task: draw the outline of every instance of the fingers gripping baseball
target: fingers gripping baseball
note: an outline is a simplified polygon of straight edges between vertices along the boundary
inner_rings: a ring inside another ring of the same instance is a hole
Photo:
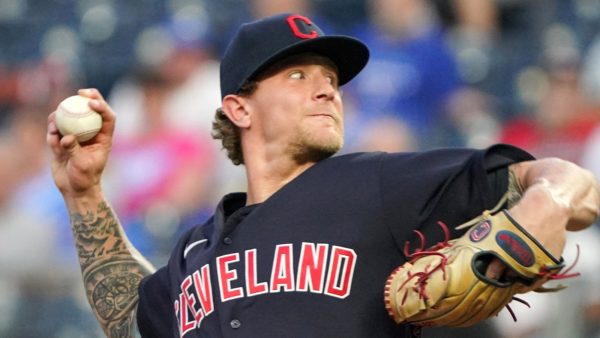
[[[53,154],[51,167],[54,179],[57,186],[62,193],[68,195],[75,195],[84,193],[94,188],[99,188],[101,175],[105,167],[112,144],[112,137],[115,125],[115,115],[100,93],[95,89],[83,89],[78,91],[79,95],[90,99],[88,103],[90,109],[101,116],[102,120],[100,128],[95,136],[80,142],[75,134],[62,135],[57,125],[57,112],[51,113],[48,118],[47,142]]]
[[[101,115],[102,119],[102,125],[99,133],[98,134],[99,137],[112,137],[114,132],[116,116],[108,104],[104,99],[100,92],[96,89],[80,89],[78,92],[79,95],[87,97],[91,99],[89,104],[91,109]]]

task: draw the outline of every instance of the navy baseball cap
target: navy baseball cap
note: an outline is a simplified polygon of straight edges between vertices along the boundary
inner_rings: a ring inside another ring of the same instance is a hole
[[[369,57],[369,51],[365,44],[359,40],[351,37],[340,35],[327,35],[314,23],[307,17],[296,14],[287,13],[273,16],[244,24],[240,27],[228,46],[221,61],[220,67],[221,97],[238,93],[244,83],[257,75],[269,66],[286,57],[306,52],[312,52],[328,58],[338,67],[339,86],[345,84],[357,75],[365,66]]]

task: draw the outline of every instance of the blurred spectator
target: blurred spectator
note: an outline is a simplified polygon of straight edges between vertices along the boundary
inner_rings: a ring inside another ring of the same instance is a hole
[[[434,137],[440,139],[435,143],[440,143],[444,142],[450,145],[463,145],[475,148],[483,148],[489,146],[497,141],[502,126],[499,117],[498,99],[495,97],[473,87],[469,88],[465,87],[448,102],[447,115],[448,121],[451,125],[437,132]]]
[[[582,166],[590,170],[595,174],[597,179],[600,179],[600,126],[596,126],[596,127],[591,134],[584,147],[582,158]]]
[[[159,78],[168,89],[165,93],[165,97],[161,99],[162,109],[168,113],[161,117],[166,126],[185,129],[210,136],[211,124],[215,109],[220,105],[219,78],[219,66],[213,55],[209,33],[208,19],[202,7],[198,7],[196,14],[189,17],[175,18],[165,24],[149,27],[138,35],[136,43],[137,58],[130,75],[125,76],[116,83],[108,98],[111,105],[119,117],[116,134],[130,136],[147,132],[144,102],[147,98],[144,88],[144,81],[153,81],[149,77]]]
[[[214,60],[208,39],[205,14],[199,6],[196,15],[189,17],[176,17],[167,24],[146,30],[139,35],[136,48],[141,53],[131,75],[119,81],[110,95],[109,100],[118,117],[113,156],[107,169],[106,186],[131,240],[141,252],[157,263],[163,264],[177,235],[184,229],[202,221],[205,211],[212,206],[213,183],[218,163],[216,143],[210,139],[211,122],[216,108],[220,105],[218,86],[218,63]],[[161,50],[154,50],[158,45]]]
[[[200,3],[195,3],[189,7],[184,7],[168,21],[158,26],[150,26],[139,34],[135,42],[137,53],[136,64],[132,66],[131,73],[118,80],[115,86],[108,96],[109,102],[118,116],[115,139],[117,143],[122,139],[129,143],[132,138],[147,138],[154,132],[165,128],[173,132],[181,130],[189,134],[196,134],[199,139],[215,153],[219,150],[217,142],[206,140],[210,137],[215,110],[220,106],[219,75],[219,65],[214,56],[212,44],[213,37],[209,17]],[[225,192],[243,189],[245,182],[242,169],[231,166],[225,154],[221,151],[213,161],[219,175],[213,178],[215,200]],[[151,124],[147,105],[154,106],[154,125]],[[162,97],[152,98],[154,94]],[[155,102],[145,102],[149,99]]]
[[[379,116],[368,121],[362,125],[361,132],[356,144],[352,147],[351,151],[367,151],[402,152],[416,151],[416,146],[414,136],[408,126],[402,121],[392,116]]]
[[[44,221],[45,226],[53,231],[56,242],[49,241],[56,246],[57,258],[74,263],[75,270],[78,270],[75,250],[68,219],[61,196],[58,192],[51,177],[47,159],[45,138],[48,114],[53,111],[61,100],[73,94],[79,80],[71,68],[67,65],[51,58],[37,61],[26,61],[17,69],[14,80],[16,84],[10,105],[10,118],[7,122],[6,131],[10,137],[19,156],[18,171],[19,175],[18,184],[12,195],[12,202],[20,211]]]
[[[501,141],[521,147],[527,150],[537,157],[543,157],[556,156],[580,164],[585,143],[599,120],[600,116],[600,111],[591,105],[581,91],[579,73],[579,67],[572,64],[560,65],[551,65],[546,73],[539,73],[540,100],[530,116],[524,114],[509,121],[505,124],[501,136]]]
[[[593,106],[600,110],[600,33],[590,47],[588,52],[585,57],[582,69],[582,85],[585,96]],[[583,166],[589,169],[600,179],[600,125],[597,125],[591,135],[585,146],[582,162]]]
[[[571,40],[579,38],[575,25],[577,7],[585,7],[589,10],[594,11],[592,3],[583,1],[570,1],[548,0],[543,2],[507,0],[503,1],[487,0],[432,0],[436,5],[449,32],[449,40],[458,61],[460,76],[468,84],[484,92],[497,97],[499,119],[503,120],[520,115],[524,109],[525,102],[521,99],[519,84],[521,73],[532,65],[549,56],[549,52],[555,54],[551,58],[563,58],[577,49]]]
[[[318,5],[322,5],[324,4],[313,0],[283,0],[279,1],[265,0],[247,0],[248,9],[253,20],[256,19],[282,13],[296,13],[311,18],[322,30],[328,34],[338,33],[336,28],[327,17],[323,16]]]
[[[312,4],[310,0],[282,0],[278,1],[264,0],[250,0],[248,3],[251,15],[255,18],[259,18],[287,12],[292,13],[296,13],[313,18],[318,23],[321,28],[321,21],[312,17]]]
[[[448,100],[461,86],[454,58],[447,44],[445,35],[434,12],[428,2],[417,0],[376,0],[368,2],[368,21],[357,27],[355,35],[369,46],[371,53],[369,64],[365,68],[349,86],[347,91],[356,101],[357,110],[368,117],[382,114],[395,116],[405,122],[413,131],[419,144],[428,141],[427,133],[439,123],[444,113],[444,107]]]
[[[153,259],[165,259],[164,255],[169,253],[176,237],[183,229],[203,220],[203,214],[211,205],[211,182],[215,174],[216,160],[214,143],[206,133],[200,133],[193,125],[186,128],[169,124],[170,112],[165,102],[171,97],[172,91],[177,89],[163,73],[149,71],[138,77],[142,98],[139,116],[140,124],[136,133],[129,134],[125,133],[116,136],[111,161],[107,169],[106,182],[116,209],[130,238],[142,253]],[[190,101],[189,105],[194,105],[194,101]]]
[[[0,225],[0,266],[3,272],[1,276],[3,282],[10,280],[19,281],[25,279],[29,274],[33,274],[37,271],[45,270],[47,263],[57,257],[56,253],[53,247],[54,229],[48,226],[34,214],[25,212],[19,206],[14,204],[14,197],[20,187],[31,174],[21,170],[31,163],[18,146],[16,131],[13,127],[15,123],[15,118],[11,118],[6,125],[7,129],[3,130],[0,136],[0,155],[3,163],[0,167],[0,213],[2,221]],[[20,264],[14,264],[16,259]]]
[[[25,281],[30,280],[41,282],[45,274],[50,272],[48,267],[56,264],[54,260],[57,256],[53,246],[54,233],[52,228],[46,226],[42,219],[36,218],[12,204],[12,199],[20,184],[25,178],[20,171],[21,165],[25,164],[10,130],[4,130],[0,138],[0,154],[3,163],[0,167],[0,227],[0,268],[3,272],[0,276],[0,311],[3,319],[0,323],[0,336],[6,336],[11,330],[12,322],[18,320],[20,307],[29,300],[28,293],[23,285]],[[8,121],[6,125],[11,126],[13,121]]]
[[[460,75],[464,81],[470,84],[481,84],[493,71],[495,56],[502,41],[501,13],[500,2],[493,0],[464,0],[442,1],[434,1],[445,20],[451,44],[458,60]]]
[[[52,84],[48,84],[40,94],[28,100],[14,100],[0,134],[0,154],[3,164],[0,169],[0,251],[0,268],[3,272],[0,276],[0,309],[3,319],[0,323],[0,337],[72,337],[81,336],[98,337],[93,331],[99,329],[86,306],[74,245],[64,205],[50,177],[46,157],[45,135],[47,116],[63,92]],[[33,79],[28,76],[34,72],[39,83],[55,83],[52,78],[57,74],[52,71],[39,71],[38,65],[30,63],[29,73],[17,72],[17,83]],[[37,318],[35,325],[31,325],[31,317]],[[16,97],[23,95],[24,91],[18,91]]]
[[[583,90],[586,97],[593,104],[600,107],[600,33],[598,33],[596,38],[588,49],[584,59],[581,73]]]
[[[487,79],[495,66],[493,62],[500,46],[502,33],[500,25],[501,8],[499,2],[494,0],[460,0],[446,1],[434,0],[433,2],[436,6],[448,31],[450,43],[457,58],[460,76],[467,83],[474,85],[479,85]]]
[[[600,337],[600,280],[600,276],[592,269],[596,268],[600,252],[590,252],[593,268],[585,275],[588,282],[585,293],[589,295],[583,307],[582,316],[585,325],[584,332],[586,337]],[[593,106],[600,110],[600,35],[598,35],[585,56],[582,71],[582,85],[585,96]],[[599,181],[600,179],[600,126],[598,123],[585,145],[581,163],[586,168],[590,169]],[[597,222],[593,238],[597,240],[590,245],[583,247],[586,251],[595,248],[600,248],[600,226]]]

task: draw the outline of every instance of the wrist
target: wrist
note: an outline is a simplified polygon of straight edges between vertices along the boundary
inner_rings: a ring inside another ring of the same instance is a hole
[[[63,198],[70,212],[91,210],[96,208],[101,202],[105,200],[103,192],[100,186],[93,186],[85,190],[79,191],[62,192]]]
[[[556,200],[544,185],[530,186],[526,191],[521,200],[513,207],[509,211],[512,217],[535,238],[544,247],[552,254],[556,257],[560,257],[563,249],[566,238],[566,228],[569,220],[570,210],[568,205]]]

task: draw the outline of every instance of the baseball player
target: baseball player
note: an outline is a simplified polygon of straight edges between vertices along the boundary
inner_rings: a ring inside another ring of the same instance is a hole
[[[89,88],[78,92],[93,99],[89,106],[103,116],[102,131],[91,141],[80,145],[72,135],[60,135],[50,114],[47,141],[53,152],[52,173],[69,211],[89,302],[107,336],[128,337],[139,331],[143,337],[411,337],[424,325],[470,325],[473,321],[449,320],[445,317],[418,317],[446,307],[457,308],[448,301],[476,297],[464,292],[444,299],[434,287],[474,274],[472,290],[478,290],[495,309],[487,311],[481,304],[451,315],[481,319],[500,311],[515,293],[541,288],[541,282],[559,275],[566,231],[587,228],[597,217],[600,203],[597,184],[589,172],[559,159],[534,160],[527,152],[503,144],[485,149],[443,149],[417,153],[360,153],[332,157],[343,145],[343,111],[340,87],[352,79],[368,61],[368,48],[352,37],[325,35],[311,19],[297,14],[282,14],[241,25],[226,51],[221,64],[222,107],[215,112],[214,137],[221,140],[233,164],[244,164],[247,175],[247,192],[224,195],[210,220],[181,236],[167,265],[155,270],[129,242],[101,189],[101,175],[109,155],[116,117],[99,92]],[[479,260],[454,260],[464,254],[448,251],[478,245],[488,247]],[[456,227],[473,218],[475,226]],[[457,273],[460,267],[474,272]]]

